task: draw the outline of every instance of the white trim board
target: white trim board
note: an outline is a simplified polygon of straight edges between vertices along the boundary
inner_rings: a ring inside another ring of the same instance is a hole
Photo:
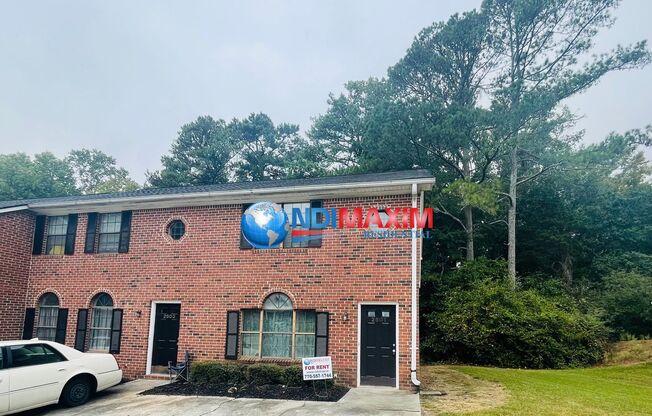
[[[412,185],[416,183],[420,190],[429,190],[433,188],[434,178],[420,178],[383,181],[318,185],[304,185],[285,187],[244,190],[214,191],[172,194],[146,195],[100,199],[93,198],[59,201],[47,199],[24,205],[16,210],[29,209],[37,213],[47,215],[60,215],[72,212],[110,212],[129,209],[134,210],[236,204],[266,200],[281,202],[289,200],[344,198],[364,196],[385,196],[409,194]]]
[[[398,389],[400,384],[399,361],[400,353],[399,349],[400,343],[399,320],[399,304],[396,302],[386,302],[364,301],[358,303],[358,320],[357,343],[357,374],[356,387],[362,387],[377,388],[374,386],[361,386],[360,382],[361,360],[361,341],[362,315],[361,310],[363,305],[372,305],[395,306],[395,321],[396,319],[395,327],[396,335],[395,372],[396,383],[395,388]],[[378,388],[387,388],[379,386]]]
[[[146,370],[145,375],[151,375],[151,363],[153,352],[153,341],[155,324],[156,310],[156,305],[161,304],[177,304],[181,305],[181,301],[166,301],[162,300],[158,301],[151,301],[150,321],[148,339]],[[178,318],[181,319],[181,316]]]

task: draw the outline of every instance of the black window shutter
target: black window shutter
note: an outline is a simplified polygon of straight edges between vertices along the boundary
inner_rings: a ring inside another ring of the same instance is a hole
[[[110,346],[109,353],[119,354],[120,350],[122,327],[123,309],[113,309],[111,329]]]
[[[315,357],[328,356],[328,347],[329,325],[329,312],[316,312],[316,322],[315,345]]]
[[[57,323],[55,335],[55,342],[62,344],[65,344],[66,331],[67,325],[68,313],[68,309],[59,308],[58,311]]]
[[[126,253],[129,251],[129,247],[130,233],[131,225],[132,211],[123,211],[121,218],[120,235],[118,251],[120,253]]]
[[[226,342],[225,359],[237,359],[238,351],[238,343],[239,321],[239,311],[227,311],[227,327]]]
[[[240,236],[240,249],[252,249],[253,247],[244,237],[241,229]],[[242,215],[249,208],[252,204],[243,204],[242,207]]]
[[[42,215],[37,215],[35,221],[35,229],[33,241],[33,246],[32,255],[41,255],[43,250],[43,245],[45,229],[45,222],[46,216]]]
[[[26,308],[23,329],[23,334],[22,339],[27,340],[32,338],[33,334],[35,315],[35,308]]]
[[[308,247],[321,247],[322,243],[322,241],[321,236],[320,238],[316,238],[308,240]],[[310,208],[322,208],[322,200],[311,200],[310,203]],[[319,222],[323,221],[322,215],[318,214],[317,218]]]
[[[75,243],[77,226],[78,220],[78,214],[68,214],[68,222],[66,236],[64,254],[66,255],[70,255],[74,254]]]
[[[88,219],[87,224],[85,244],[84,249],[84,253],[94,253],[96,245],[95,244],[97,231],[98,213],[90,213],[87,215]]]
[[[86,337],[88,318],[88,309],[79,309],[77,316],[76,331],[74,348],[80,351],[84,351],[86,341]]]

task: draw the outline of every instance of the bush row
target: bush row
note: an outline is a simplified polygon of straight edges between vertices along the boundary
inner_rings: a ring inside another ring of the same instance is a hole
[[[302,385],[303,381],[302,371],[301,367],[295,365],[289,366],[282,366],[274,364],[247,364],[233,363],[218,361],[203,361],[192,363],[190,369],[190,378],[192,382],[203,384],[222,384],[224,383],[236,385],[248,384],[255,385],[275,385],[298,386]]]

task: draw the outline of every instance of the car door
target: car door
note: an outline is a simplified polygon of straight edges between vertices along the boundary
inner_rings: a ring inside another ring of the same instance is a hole
[[[7,363],[6,359],[4,355],[4,347],[0,347],[0,414],[9,411],[9,376],[7,367]]]
[[[69,363],[63,355],[47,344],[20,344],[7,347],[7,351],[10,355],[9,376],[11,380],[9,392],[9,406],[11,412],[26,408],[57,402],[64,383],[67,378]]]

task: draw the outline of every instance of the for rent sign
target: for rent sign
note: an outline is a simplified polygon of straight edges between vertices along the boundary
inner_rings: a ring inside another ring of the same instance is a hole
[[[323,356],[321,357],[305,358],[302,360],[303,374],[303,380],[318,380],[331,379],[333,378],[331,356]]]

